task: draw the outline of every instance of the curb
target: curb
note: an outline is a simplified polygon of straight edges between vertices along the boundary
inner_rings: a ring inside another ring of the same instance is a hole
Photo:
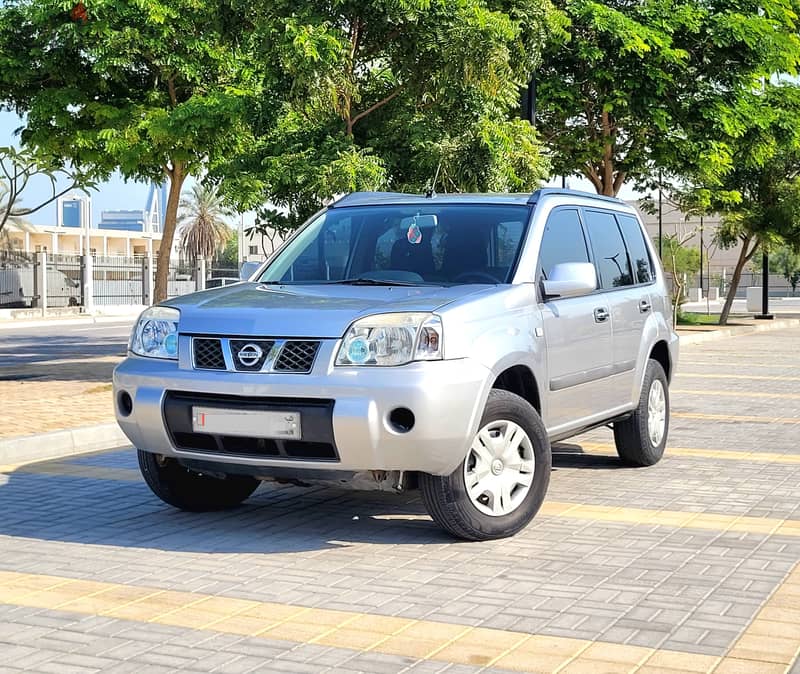
[[[763,332],[767,332],[794,327],[800,327],[800,319],[777,319],[779,320],[767,321],[756,325],[740,326],[736,326],[705,332],[701,332],[685,334],[680,335],[680,345],[692,344]]]
[[[141,311],[136,313],[112,315],[87,315],[83,317],[65,318],[23,319],[6,319],[0,320],[0,331],[52,326],[112,323],[133,322]]]
[[[4,439],[0,439],[0,464],[21,464],[82,454],[125,446],[129,446],[130,442],[116,423],[109,423],[100,425],[61,430],[40,434]]]

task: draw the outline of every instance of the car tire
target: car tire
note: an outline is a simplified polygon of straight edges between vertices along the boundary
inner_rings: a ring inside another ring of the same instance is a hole
[[[189,470],[174,459],[143,451],[138,449],[138,460],[141,473],[150,489],[164,502],[182,510],[197,512],[224,510],[237,506],[247,499],[260,484],[259,480],[250,476],[228,475],[222,479]]]
[[[527,525],[539,510],[548,488],[552,463],[550,444],[544,425],[537,411],[524,399],[510,392],[495,389],[491,391],[476,434],[466,458],[450,475],[442,476],[420,473],[419,478],[422,499],[433,520],[456,537],[473,541],[497,539],[514,535]]]
[[[650,359],[647,364],[638,406],[630,417],[622,421],[615,422],[613,426],[615,443],[620,459],[628,465],[642,467],[654,465],[660,460],[664,452],[668,431],[670,414],[668,381],[662,365],[658,361]]]

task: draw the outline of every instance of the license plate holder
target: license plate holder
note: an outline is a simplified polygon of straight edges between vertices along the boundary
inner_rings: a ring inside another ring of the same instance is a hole
[[[233,436],[243,436],[264,438],[297,440],[301,439],[301,416],[299,412],[288,411],[249,410],[220,408],[215,407],[192,406],[192,427],[194,432]]]

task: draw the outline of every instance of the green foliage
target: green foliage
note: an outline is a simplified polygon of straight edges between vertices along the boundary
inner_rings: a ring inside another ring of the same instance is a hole
[[[156,280],[156,301],[165,298],[168,265],[181,188],[186,177],[223,162],[240,152],[251,137],[245,119],[250,99],[258,95],[263,78],[251,55],[250,32],[244,19],[225,0],[95,0],[88,5],[86,20],[72,20],[69,13],[74,3],[61,0],[9,0],[0,9],[0,87],[3,105],[26,117],[22,142],[61,163],[73,162],[95,178],[106,178],[117,168],[126,178],[161,181],[167,176],[170,186]]]
[[[792,287],[792,294],[795,294],[798,283],[800,283],[800,251],[796,248],[792,248],[788,246],[782,246],[774,253],[770,255],[770,262],[773,268],[782,274]]]
[[[697,273],[700,268],[700,252],[698,248],[686,246],[680,242],[679,238],[675,235],[665,235],[662,240],[662,264],[664,271],[674,277],[681,276],[685,274],[689,275]],[[659,243],[656,238],[655,244],[657,248]]]
[[[214,263],[217,266],[224,268],[239,268],[239,231],[234,229],[230,231],[230,235],[221,250],[220,249]]]
[[[232,237],[233,231],[226,220],[234,215],[233,211],[224,205],[216,187],[206,187],[199,183],[194,183],[189,197],[183,197],[180,202],[180,212],[177,225],[180,229],[180,246],[185,256],[194,264],[199,256],[210,262]]]
[[[0,147],[0,170],[3,176],[0,180],[0,234],[8,222],[23,222],[26,216],[35,213],[71,190],[78,189],[85,192],[96,185],[94,181],[81,170],[63,166],[51,158],[27,149],[18,149],[11,147]],[[30,180],[37,177],[46,178],[50,184],[50,195],[41,200],[34,206],[22,207],[21,200]],[[58,179],[67,180],[67,187],[57,188]],[[6,245],[9,245],[6,237]]]
[[[526,82],[538,58],[547,31],[559,31],[559,17],[547,0],[514,0],[500,4],[484,0],[374,0],[367,5],[353,0],[331,3],[314,0],[300,4],[281,0],[273,3],[241,3],[259,49],[257,59],[274,64],[270,89],[274,94],[252,101],[251,118],[257,140],[230,165],[216,169],[227,193],[240,208],[260,208],[260,227],[292,229],[334,196],[354,190],[391,189],[404,191],[531,190],[546,176],[548,168],[531,125],[516,118],[520,86]]]
[[[755,84],[775,72],[795,73],[800,62],[800,39],[797,34],[797,0],[763,0],[732,3],[702,0],[657,0],[629,1],[561,0],[557,3],[570,19],[569,40],[551,39],[537,76],[539,112],[538,125],[554,156],[553,167],[558,174],[584,174],[602,194],[616,194],[626,179],[641,184],[652,178],[655,166],[682,176],[692,176],[696,184],[714,184],[735,164],[736,147],[729,141],[742,133],[738,126],[747,119],[742,109]]]

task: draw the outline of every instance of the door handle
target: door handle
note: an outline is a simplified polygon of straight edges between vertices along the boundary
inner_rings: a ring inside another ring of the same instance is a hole
[[[641,300],[639,304],[639,309],[641,313],[645,313],[651,310],[652,306],[649,300]]]
[[[603,307],[599,307],[594,309],[594,316],[595,322],[601,323],[606,321],[609,317],[609,313],[607,309]]]

